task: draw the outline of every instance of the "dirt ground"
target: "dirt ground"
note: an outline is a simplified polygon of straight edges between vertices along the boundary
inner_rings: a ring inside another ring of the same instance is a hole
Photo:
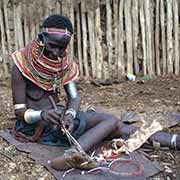
[[[152,79],[147,77],[143,81],[139,79],[134,82],[125,80],[121,82],[111,84],[111,82],[92,82],[86,83],[79,81],[77,85],[82,101],[82,107],[95,106],[110,110],[114,108],[121,112],[129,110],[141,113],[150,112],[176,111],[180,112],[180,98],[179,94],[180,86],[180,77],[161,77]],[[33,162],[33,160],[29,158],[27,153],[20,152],[1,138],[0,139],[0,180],[30,180],[34,179],[43,180],[52,180],[55,178],[42,166]],[[180,155],[178,151],[152,151],[148,153],[150,159],[158,161],[162,167],[163,171],[156,176],[151,178],[151,180],[180,180]],[[0,129],[2,130],[6,128],[12,127],[14,122],[13,117],[14,117],[13,113],[11,93],[10,80],[2,80],[1,78],[0,83]],[[178,125],[166,131],[180,133],[180,126]]]

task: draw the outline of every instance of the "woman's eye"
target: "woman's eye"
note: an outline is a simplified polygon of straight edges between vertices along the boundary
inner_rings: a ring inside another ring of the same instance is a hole
[[[56,48],[56,45],[52,44],[50,44],[48,45],[52,48]]]
[[[58,48],[60,50],[65,49],[65,47],[58,46],[53,44],[48,45],[52,48]]]

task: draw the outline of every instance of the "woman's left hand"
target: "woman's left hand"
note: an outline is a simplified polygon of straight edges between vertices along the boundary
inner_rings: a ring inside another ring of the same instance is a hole
[[[66,129],[71,133],[72,133],[74,126],[74,122],[73,118],[71,114],[68,114],[64,116],[64,118],[63,123]]]

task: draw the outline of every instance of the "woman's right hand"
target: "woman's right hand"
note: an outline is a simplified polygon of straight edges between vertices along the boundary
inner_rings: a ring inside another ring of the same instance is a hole
[[[61,111],[50,109],[52,110],[43,110],[41,114],[42,120],[43,120],[55,125],[60,125],[61,124],[61,120],[62,112],[59,112]]]

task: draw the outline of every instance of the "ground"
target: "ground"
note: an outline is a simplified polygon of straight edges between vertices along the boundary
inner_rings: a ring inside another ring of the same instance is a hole
[[[82,101],[82,107],[95,106],[110,110],[114,108],[120,112],[128,110],[135,111],[140,113],[149,112],[177,111],[180,112],[180,98],[179,94],[180,84],[180,77],[173,77],[161,77],[157,78],[143,77],[146,80],[138,79],[134,82],[125,80],[119,82],[115,81],[111,85],[111,82],[99,82],[95,81],[91,82],[86,82],[79,81],[77,85]],[[16,150],[16,149],[1,138],[0,139],[0,180],[28,180],[32,179],[45,180],[55,179],[43,166],[34,163],[34,161],[28,157],[28,154]],[[169,151],[153,151],[148,153],[149,158],[159,161],[164,171],[151,179],[156,180],[171,180],[180,179],[180,172],[178,172],[180,168],[180,157],[179,152]],[[13,117],[14,117],[13,112],[10,83],[10,79],[4,79],[0,81],[0,97],[1,101],[0,106],[0,129],[2,130],[6,128],[11,127],[14,122]],[[180,132],[180,128],[177,124],[177,126],[167,130],[171,132]]]

